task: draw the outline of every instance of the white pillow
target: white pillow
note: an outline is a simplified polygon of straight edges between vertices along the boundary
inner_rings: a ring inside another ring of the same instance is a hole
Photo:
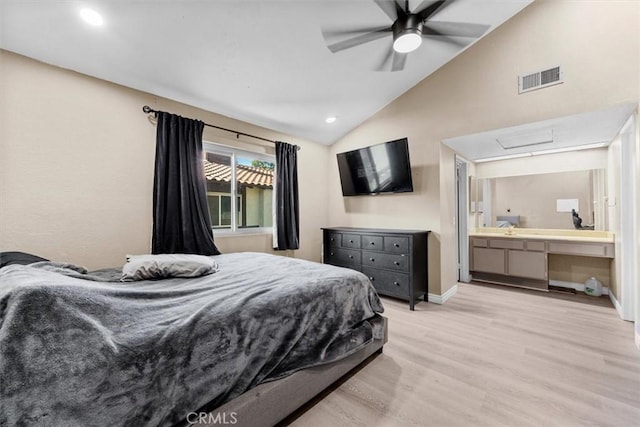
[[[196,277],[213,273],[218,270],[218,264],[210,257],[201,255],[183,254],[159,254],[155,255],[127,255],[127,262],[123,267],[122,281],[136,280],[159,279],[173,277],[181,277],[185,278]]]

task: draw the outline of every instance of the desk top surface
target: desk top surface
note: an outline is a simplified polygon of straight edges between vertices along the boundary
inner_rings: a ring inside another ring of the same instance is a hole
[[[483,238],[495,238],[518,239],[555,241],[582,242],[607,243],[615,243],[614,233],[603,231],[577,230],[560,230],[538,229],[523,229],[515,228],[510,230],[515,234],[509,234],[506,228],[482,228],[473,230],[469,234],[470,237]]]

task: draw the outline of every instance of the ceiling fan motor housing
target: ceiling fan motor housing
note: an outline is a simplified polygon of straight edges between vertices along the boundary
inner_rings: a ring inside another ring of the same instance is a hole
[[[394,41],[403,34],[414,33],[420,36],[422,35],[423,21],[419,15],[415,14],[411,14],[404,17],[400,17],[394,22],[392,26],[393,35]]]

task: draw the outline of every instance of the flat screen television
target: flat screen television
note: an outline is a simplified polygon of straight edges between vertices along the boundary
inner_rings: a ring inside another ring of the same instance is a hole
[[[343,196],[369,195],[374,194],[412,192],[413,188],[407,138],[403,138],[355,150],[337,154],[337,158]]]

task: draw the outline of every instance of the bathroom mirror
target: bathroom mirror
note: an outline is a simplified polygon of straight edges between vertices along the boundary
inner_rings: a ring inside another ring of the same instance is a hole
[[[605,172],[601,169],[586,170],[479,179],[472,177],[470,183],[470,210],[474,227],[492,227],[509,226],[505,222],[515,217],[518,228],[555,229],[575,229],[579,223],[583,229],[605,230],[607,225],[605,190]],[[574,220],[573,208],[581,221]]]
[[[483,196],[482,181],[470,175],[469,180],[469,194],[470,200],[469,207],[469,211],[472,215],[478,213],[483,213]]]

